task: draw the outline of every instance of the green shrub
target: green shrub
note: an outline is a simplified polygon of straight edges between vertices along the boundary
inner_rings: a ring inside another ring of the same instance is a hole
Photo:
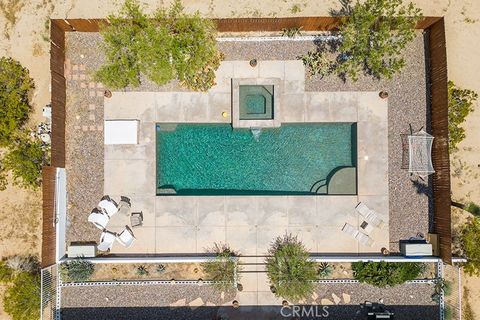
[[[325,76],[332,72],[333,64],[325,54],[320,51],[308,51],[306,55],[300,57],[310,76],[319,75],[323,78]]]
[[[160,9],[155,12],[152,19],[145,14],[137,1],[133,0],[127,0],[118,15],[112,15],[108,17],[110,24],[102,28],[101,33],[104,39],[103,47],[106,55],[107,63],[96,72],[96,79],[113,88],[123,88],[129,86],[137,87],[140,83],[141,73],[158,85],[162,85],[176,78],[186,87],[195,90],[205,91],[215,84],[215,72],[224,56],[216,48],[216,31],[214,23],[210,20],[201,18],[199,13],[191,14],[184,13],[180,0],[175,0],[168,10]]]
[[[449,132],[449,148],[451,152],[457,149],[457,145],[465,138],[465,130],[460,126],[465,120],[469,113],[473,111],[473,103],[478,99],[478,94],[471,90],[467,89],[462,89],[458,87],[450,80],[448,83],[448,104],[449,112],[448,110],[449,126],[448,124]]]
[[[14,184],[27,188],[38,188],[41,183],[41,172],[44,161],[45,154],[42,146],[42,142],[37,138],[31,138],[25,132],[17,136],[16,141],[9,146],[6,154],[3,159],[3,170],[11,172],[14,180]]]
[[[269,250],[269,256],[266,260],[266,266],[267,274],[276,296],[282,297],[292,301],[299,301],[311,295],[314,289],[314,285],[313,281],[316,280],[317,274],[316,265],[310,258],[309,253],[296,236],[286,234],[282,237],[277,237]]]
[[[402,53],[407,44],[415,38],[415,27],[417,22],[421,17],[421,11],[411,3],[406,6],[402,5],[402,0],[368,0],[361,2],[357,1],[350,11],[350,15],[342,19],[339,29],[342,38],[340,46],[340,56],[337,71],[340,75],[351,78],[356,81],[360,72],[378,78],[385,77],[389,79],[403,68],[405,63]]]
[[[5,312],[11,316],[13,320],[38,320],[40,317],[40,304],[41,294],[40,283],[41,279],[39,273],[33,274],[25,272],[22,272],[14,278],[12,286],[7,289],[3,300]]]
[[[379,262],[356,262],[352,263],[352,268],[355,280],[372,285],[380,288],[391,287],[404,283],[407,281],[416,279],[425,269],[425,265],[421,263],[406,262],[404,263],[397,263],[383,261]]]
[[[29,77],[29,72],[26,68],[22,67],[20,63],[10,58],[2,57],[0,59],[0,147],[9,145],[11,140],[16,132],[27,122],[31,109],[29,104],[28,95],[34,87],[33,80]]]
[[[230,292],[235,290],[235,281],[239,279],[239,267],[235,258],[239,254],[232,250],[228,245],[215,243],[213,248],[207,251],[215,254],[215,257],[208,261],[201,264],[203,271],[207,277],[207,279],[213,281],[213,286],[219,291],[223,291]]]
[[[462,230],[461,239],[464,255],[466,256],[467,260],[464,267],[464,271],[472,275],[480,276],[480,218],[475,216],[471,223],[467,223]]]
[[[95,270],[95,265],[88,261],[81,258],[76,259],[65,262],[60,265],[60,274],[63,281],[79,282],[88,281],[91,277]]]
[[[473,202],[468,202],[466,205],[465,210],[474,215],[480,217],[480,206]]]
[[[13,274],[14,276],[14,271],[7,265],[5,261],[0,261],[0,283],[7,283],[12,280]]]

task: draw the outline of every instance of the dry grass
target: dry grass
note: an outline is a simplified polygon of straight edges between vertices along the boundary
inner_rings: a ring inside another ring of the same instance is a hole
[[[466,287],[464,287],[463,294],[463,298],[462,315],[463,319],[468,320],[475,320],[475,316],[473,312],[472,306],[471,306],[469,298],[470,298],[470,292],[468,288]]]
[[[44,51],[41,44],[37,42],[33,44],[32,53],[34,57],[36,57],[40,56],[44,54]]]
[[[4,33],[6,38],[9,39],[10,37],[10,31],[12,27],[16,24],[17,20],[17,16],[24,6],[25,5],[24,0],[0,0],[0,13],[5,17],[6,21]]]

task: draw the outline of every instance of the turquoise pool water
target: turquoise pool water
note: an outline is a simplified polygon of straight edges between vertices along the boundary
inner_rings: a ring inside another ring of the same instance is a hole
[[[320,123],[318,124],[282,124],[281,128],[263,129],[257,137],[248,129],[234,129],[228,124],[158,124],[156,133],[157,145],[157,194],[170,193],[174,190],[178,194],[206,195],[210,194],[225,195],[312,194],[321,185],[320,180],[327,180],[338,169],[344,167],[356,167],[356,124],[348,123]],[[347,183],[356,183],[355,180]]]

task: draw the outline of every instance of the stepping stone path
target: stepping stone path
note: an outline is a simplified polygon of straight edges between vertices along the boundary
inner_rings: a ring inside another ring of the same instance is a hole
[[[177,301],[170,304],[169,306],[172,307],[181,307],[186,305],[186,299],[181,299]]]
[[[324,298],[325,299],[321,299],[321,305],[332,305],[334,304],[331,300]]]
[[[316,292],[313,292],[312,297],[311,297],[313,301],[314,299],[314,301],[318,299],[319,296],[318,295]]]
[[[342,294],[343,300],[345,304],[349,304],[351,301],[351,296],[349,294],[343,293]]]
[[[333,299],[335,304],[338,305],[341,301],[340,297],[339,297],[334,293],[332,293],[332,297]]]
[[[194,300],[189,303],[189,307],[193,310],[199,307],[204,305],[204,303],[202,299],[203,298],[198,298]]]

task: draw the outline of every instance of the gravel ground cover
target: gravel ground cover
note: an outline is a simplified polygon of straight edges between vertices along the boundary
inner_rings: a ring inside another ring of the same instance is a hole
[[[414,236],[419,232],[428,233],[432,213],[431,202],[432,196],[431,181],[424,182],[411,178],[406,170],[401,169],[402,146],[400,134],[409,132],[409,124],[415,131],[423,127],[429,130],[428,119],[425,63],[424,35],[419,32],[416,38],[406,49],[406,66],[401,74],[388,81],[362,77],[355,84],[349,81],[345,82],[335,76],[307,78],[305,85],[306,91],[374,91],[387,90],[389,94],[389,148],[390,236],[390,250],[394,252],[398,251],[398,241]],[[67,62],[71,67],[71,74],[67,76],[67,126],[66,131],[68,188],[69,200],[68,219],[69,223],[67,241],[97,241],[100,234],[96,228],[86,222],[89,212],[98,202],[103,194],[103,100],[101,84],[94,84],[95,88],[90,88],[92,73],[102,64],[101,37],[98,33],[67,33]],[[309,50],[315,49],[316,44],[312,41],[271,41],[269,42],[219,42],[219,49],[225,53],[225,60],[249,60],[253,58],[260,60],[296,59]],[[184,90],[174,81],[164,86],[159,87],[144,78],[139,88],[126,88],[127,91],[175,91]]]
[[[218,319],[218,315],[228,315],[228,319],[251,319],[252,314],[257,319],[280,319],[280,306],[245,306],[240,299],[240,307],[237,311],[231,307],[232,295],[218,293],[208,286],[174,285],[136,286],[116,286],[74,287],[62,288],[62,319],[198,319]],[[395,319],[438,319],[439,313],[439,306],[429,298],[435,289],[432,284],[405,284],[392,288],[382,289],[363,284],[325,284],[317,285],[311,299],[298,303],[307,306],[328,306],[329,319],[365,319],[365,309],[361,306],[365,301],[376,302],[382,301],[386,305],[388,310],[395,313]]]

